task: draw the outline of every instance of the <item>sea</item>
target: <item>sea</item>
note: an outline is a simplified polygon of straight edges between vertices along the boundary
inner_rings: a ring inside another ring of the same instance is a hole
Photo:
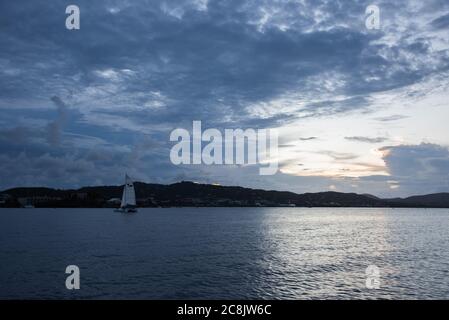
[[[449,209],[333,208],[143,208],[134,214],[117,213],[110,209],[0,209],[0,299],[292,299],[449,299]],[[75,266],[79,271],[79,289],[66,287],[67,278],[77,275],[66,271],[68,266]]]

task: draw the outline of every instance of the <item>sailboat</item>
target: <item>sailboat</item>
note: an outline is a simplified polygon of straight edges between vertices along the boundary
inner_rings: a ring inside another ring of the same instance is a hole
[[[134,186],[133,182],[130,177],[126,174],[125,177],[125,182],[120,208],[115,210],[117,212],[128,213],[132,213],[137,212],[136,205],[136,200]]]

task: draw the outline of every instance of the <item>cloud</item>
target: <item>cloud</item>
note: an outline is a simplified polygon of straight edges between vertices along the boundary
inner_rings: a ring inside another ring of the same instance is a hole
[[[15,128],[0,129],[0,141],[17,144],[21,144],[28,140],[32,133],[32,130],[29,129],[25,127],[13,127]]]
[[[447,191],[449,184],[449,150],[447,147],[428,143],[422,143],[418,145],[404,145],[384,147],[380,149],[384,154],[383,158],[390,174],[389,180],[396,181],[395,184],[409,193],[416,192],[420,193],[437,192]]]
[[[281,144],[277,147],[282,148],[289,148],[294,147],[297,145],[291,144]]]
[[[375,118],[375,120],[383,122],[387,122],[400,120],[403,119],[408,118],[408,116],[402,115],[389,115],[391,116],[387,116],[379,117]]]
[[[444,165],[449,158],[449,152],[448,148],[439,145],[427,143],[423,143],[419,145],[411,145],[389,146],[380,148],[381,151],[385,152],[384,161],[385,161],[390,172],[393,176],[404,177],[413,177],[417,178],[421,175],[426,175],[435,174],[441,177],[449,174],[449,166]],[[439,164],[436,167],[435,164]]]
[[[209,119],[215,125],[233,122],[248,123],[250,113],[242,112],[249,105],[275,99],[289,92],[297,92],[301,87],[322,101],[309,103],[302,110],[305,116],[326,115],[359,109],[367,105],[364,95],[374,91],[385,90],[409,83],[421,76],[409,66],[408,55],[390,60],[384,58],[385,54],[398,48],[379,45],[369,45],[382,34],[366,33],[349,23],[357,12],[364,12],[362,5],[348,4],[337,6],[324,1],[316,5],[282,2],[277,4],[250,1],[244,4],[233,1],[221,4],[214,2],[198,5],[197,1],[179,1],[169,6],[164,1],[129,5],[114,11],[115,15],[103,15],[116,5],[80,1],[85,29],[69,35],[64,28],[57,28],[60,6],[50,6],[43,1],[38,4],[48,9],[44,24],[38,24],[26,16],[31,14],[32,5],[20,10],[14,6],[5,8],[8,21],[20,14],[29,24],[0,38],[6,47],[17,46],[13,41],[15,35],[27,40],[19,43],[24,52],[32,51],[32,58],[20,63],[8,49],[3,55],[10,68],[27,68],[28,72],[19,76],[9,76],[5,92],[13,98],[28,92],[30,96],[39,96],[70,88],[78,94],[75,100],[81,110],[88,108],[105,109],[115,108],[131,121],[144,121],[149,125],[163,121],[172,124],[186,118]],[[170,102],[164,104],[168,110],[155,113],[148,110],[141,112],[144,105],[151,105],[154,100],[149,91],[158,92]],[[253,119],[251,123],[268,126],[292,119],[291,114],[277,114],[267,118]],[[326,93],[342,95],[344,99],[327,98]],[[50,44],[48,50],[39,45],[44,41]],[[393,65],[402,65],[403,69],[394,72]],[[41,67],[35,67],[33,60],[40,61]],[[366,81],[366,75],[379,81]],[[414,54],[415,48],[403,48]],[[128,76],[122,70],[131,70]],[[51,78],[55,73],[60,76]],[[383,71],[389,69],[388,75]]]
[[[447,29],[449,26],[449,12],[448,14],[441,16],[433,20],[431,23],[432,26],[438,29]]]
[[[381,137],[369,137],[357,136],[354,136],[350,137],[344,137],[344,139],[351,141],[361,142],[366,143],[381,143],[387,140],[387,138]]]
[[[335,160],[350,160],[357,159],[359,156],[357,154],[351,153],[344,153],[327,150],[328,151],[320,151],[316,153],[327,155]]]
[[[319,139],[317,137],[313,136],[309,137],[302,137],[298,139],[302,141],[307,141]]]
[[[47,137],[48,142],[53,146],[61,144],[61,134],[62,128],[66,120],[67,112],[67,107],[63,101],[58,96],[52,96],[51,100],[57,107],[57,119],[48,124],[46,129]]]
[[[65,3],[37,0],[27,3],[0,3],[0,46],[0,112],[1,183],[9,186],[36,183],[69,187],[74,184],[117,181],[117,173],[132,165],[135,175],[144,180],[168,182],[180,176],[200,179],[204,173],[212,181],[243,183],[238,178],[242,168],[182,168],[171,165],[168,155],[170,130],[180,127],[189,128],[193,120],[202,120],[205,126],[217,128],[249,128],[282,127],[289,124],[307,125],[308,121],[374,113],[381,108],[388,108],[388,116],[371,116],[383,129],[358,136],[346,132],[332,137],[327,126],[293,132],[293,140],[282,142],[282,152],[289,152],[300,132],[310,151],[324,154],[337,162],[362,158],[365,150],[336,148],[343,135],[349,140],[370,143],[383,143],[376,132],[388,132],[400,119],[414,120],[399,109],[403,100],[412,101],[421,95],[433,97],[434,90],[417,90],[392,103],[375,104],[374,96],[385,96],[398,89],[424,82],[427,77],[449,70],[448,37],[440,34],[447,22],[448,5],[440,1],[421,3],[380,1],[383,22],[381,30],[373,32],[364,28],[365,9],[370,1],[283,1],[255,0],[202,1],[198,0],[121,2],[115,1],[78,1],[81,11],[81,30],[70,31],[64,28]],[[319,177],[304,179],[281,175],[265,180],[247,170],[244,181],[251,186],[289,188],[299,181],[312,189],[334,185],[340,190],[351,190],[352,180],[329,181]],[[438,158],[426,161],[428,168],[442,170],[446,160]],[[365,180],[369,189],[379,191],[384,181]],[[422,130],[413,139],[425,141],[428,134]],[[385,150],[397,155],[398,149]],[[70,178],[70,172],[76,172],[76,178]]]

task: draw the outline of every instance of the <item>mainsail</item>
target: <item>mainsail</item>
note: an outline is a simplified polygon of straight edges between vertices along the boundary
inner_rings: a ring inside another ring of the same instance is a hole
[[[123,192],[121,204],[121,208],[132,207],[136,206],[136,202],[135,193],[133,182],[130,177],[127,174],[125,177],[125,184]]]

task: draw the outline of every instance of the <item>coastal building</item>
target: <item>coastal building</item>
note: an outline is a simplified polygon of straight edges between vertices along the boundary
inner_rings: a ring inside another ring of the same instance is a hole
[[[12,196],[8,194],[0,194],[0,205],[6,204],[6,202],[12,199]]]
[[[108,200],[107,199],[107,204],[116,205],[120,205],[121,201],[121,199],[119,198],[112,198]]]
[[[37,205],[51,203],[49,202],[61,201],[62,199],[61,197],[41,196],[32,196],[30,197],[21,197],[17,198],[17,200],[21,206],[35,206]]]

